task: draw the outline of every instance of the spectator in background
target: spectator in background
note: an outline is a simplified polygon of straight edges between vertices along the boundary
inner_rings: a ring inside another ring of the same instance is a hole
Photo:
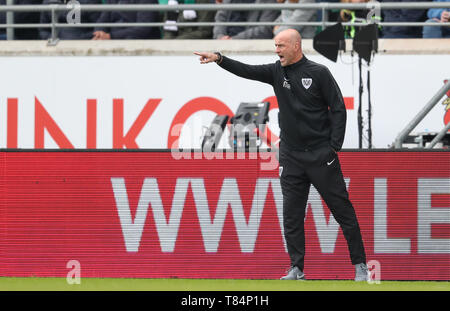
[[[327,10],[327,21],[336,22],[338,19],[340,14],[340,10],[338,9],[331,9]],[[319,3],[323,2],[332,3],[338,3],[342,1],[338,0],[318,0],[315,2]],[[317,10],[317,17],[318,15],[317,21],[322,21],[322,10],[318,9],[320,10]],[[319,30],[323,30],[321,26]]]
[[[213,29],[213,39],[271,39],[273,36],[272,26],[250,26],[246,27],[240,26],[215,26]],[[278,10],[244,11],[218,10],[215,16],[215,22],[274,22],[280,13]],[[222,0],[222,4],[251,4],[276,3],[276,0]]]
[[[296,22],[315,22],[317,19],[317,10],[296,9],[294,10],[282,10],[280,15],[276,21],[281,23]],[[316,26],[288,26],[278,25],[273,28],[273,34],[276,35],[280,32],[289,28],[297,30],[301,35],[303,39],[313,38],[316,33]],[[315,0],[277,0],[278,3],[315,3]]]
[[[179,27],[173,24],[176,22],[214,22],[216,11],[183,10],[182,12],[168,11],[164,15],[165,26],[163,28],[163,39],[211,39],[213,26],[207,27],[198,27],[194,26],[184,27]],[[159,4],[167,4],[171,5],[184,4],[213,4],[215,0],[159,0]]]
[[[58,33],[57,36],[58,38],[64,40],[86,40],[91,39],[94,28],[80,27],[64,27],[56,29]],[[95,23],[99,17],[101,13],[93,11],[84,11],[81,9],[80,15],[81,23]],[[67,15],[69,11],[56,11],[57,16],[56,19],[58,23],[67,23]],[[51,12],[45,11],[41,13],[40,20],[42,24],[46,24],[51,23]],[[51,36],[51,28],[41,28],[39,31],[41,39],[48,40]],[[77,0],[81,5],[94,4],[103,4],[102,0]],[[64,4],[68,1],[62,0],[44,0],[43,4]]]
[[[350,22],[356,24],[355,26],[344,26],[345,38],[353,38],[358,31],[359,31],[361,27],[367,25],[367,18],[369,10],[365,9],[361,10],[351,9],[341,9],[339,15],[338,22],[344,23],[345,22]],[[341,0],[341,3],[364,3],[368,2],[368,0]]]
[[[92,39],[95,40],[124,39],[157,39],[161,38],[159,27],[135,27],[96,27]],[[160,16],[159,12],[155,11],[103,11],[96,23],[129,23],[152,22],[156,22],[160,21]],[[107,0],[105,4],[158,4],[158,0]]]
[[[36,11],[37,12],[14,12],[14,24],[40,24],[40,12]],[[14,39],[19,40],[35,40],[39,39],[39,33],[37,28],[14,28]],[[42,4],[43,0],[15,0],[14,3],[16,5],[37,5]],[[0,24],[6,24],[6,12],[0,12]],[[6,29],[1,27],[0,32],[0,39],[6,39]],[[6,0],[0,0],[0,6],[6,5]]]
[[[441,26],[442,27],[436,26],[423,26],[423,38],[450,38],[450,27],[446,26],[447,27]],[[436,9],[429,9],[427,15],[428,18],[427,23],[440,23],[449,22],[450,15],[450,11],[447,9],[434,8]],[[450,0],[433,0],[436,2],[450,2]]]
[[[384,16],[383,21],[386,22],[425,22],[427,9],[383,9]],[[383,38],[422,38],[422,27],[393,26],[384,26],[383,29]],[[411,2],[411,0],[382,0],[379,2]],[[431,0],[416,0],[413,2],[425,2]]]

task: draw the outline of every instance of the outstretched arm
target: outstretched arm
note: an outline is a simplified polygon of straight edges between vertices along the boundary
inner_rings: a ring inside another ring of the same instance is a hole
[[[200,63],[205,64],[215,62],[221,67],[226,70],[240,77],[248,79],[255,80],[269,84],[273,84],[273,80],[274,64],[256,65],[251,65],[245,64],[227,57],[223,56],[218,53],[202,52],[194,52],[194,54],[200,56]]]

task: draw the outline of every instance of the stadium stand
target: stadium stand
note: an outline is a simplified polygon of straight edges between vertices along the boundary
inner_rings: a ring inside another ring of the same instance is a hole
[[[272,27],[268,26],[253,26],[249,27],[235,26],[215,26],[213,30],[213,39],[268,39],[273,38]],[[275,20],[281,12],[275,10],[253,11],[234,11],[218,10],[215,17],[215,22],[253,22],[257,21],[264,22],[270,22]],[[276,0],[223,0],[223,4],[251,3],[260,4],[276,3]]]
[[[159,28],[155,27],[110,27],[112,28],[104,27],[96,27],[93,38],[94,40],[117,39],[156,39],[161,37]],[[146,11],[134,12],[130,11],[124,12],[117,11],[117,12],[104,11],[96,22],[101,23],[123,23],[156,22],[160,20],[160,13],[153,11]],[[157,0],[107,0],[106,4],[158,4]]]
[[[184,10],[180,12],[166,12],[163,19],[166,25],[163,28],[163,39],[212,39],[212,26],[206,27],[178,27],[173,23],[178,22],[213,22],[216,11],[206,11]],[[178,1],[174,0],[166,1],[168,0],[160,0],[159,4],[170,4],[168,3],[177,4],[206,4],[215,3],[211,0],[182,0]]]
[[[91,39],[90,33],[95,32],[93,39],[209,39],[227,38],[242,39],[270,39],[279,31],[287,27],[298,28],[305,39],[311,38],[332,22],[338,21],[347,23],[347,37],[352,38],[352,29],[348,24],[352,21],[364,20],[369,9],[365,5],[362,9],[350,8],[343,10],[339,8],[326,6],[315,10],[286,9],[264,10],[246,9],[242,11],[218,8],[217,11],[210,8],[197,10],[185,9],[179,12],[179,8],[170,9],[133,11],[129,9],[122,11],[112,10],[88,11],[81,13],[81,23],[110,23],[131,24],[127,27],[104,27],[100,26],[93,29],[82,25],[78,27],[64,27],[65,19],[62,8],[55,11],[55,25],[52,33],[50,28],[52,20],[48,6],[28,11],[13,9],[13,15],[8,15],[5,10],[0,11],[0,25],[22,25],[16,27],[0,28],[0,40],[31,40],[48,39],[51,33],[54,44],[58,39]],[[412,4],[425,4],[419,7],[408,5],[393,8],[383,7],[380,15],[380,38],[421,38],[424,30],[424,38],[449,38],[448,7],[428,7],[426,3],[440,2],[448,4],[449,0],[416,0]],[[80,0],[80,5],[93,4],[124,5],[143,4],[164,5],[171,4],[180,5],[187,4],[214,5],[214,0]],[[327,3],[334,4],[339,0],[215,0],[216,4],[245,4],[280,5]],[[0,0],[0,7],[11,3],[15,5],[58,4],[67,4],[69,0]],[[411,4],[411,1],[383,0],[372,2],[384,4],[405,3]],[[341,0],[340,3],[362,4],[368,0]],[[253,23],[252,25],[224,25],[223,22],[230,23],[242,22]],[[155,23],[155,26],[134,26],[133,23]],[[201,27],[178,24],[187,23],[202,23]],[[446,23],[440,27],[430,24],[434,22]],[[38,27],[39,23],[46,24],[46,28]],[[7,16],[13,16],[12,22],[7,20]],[[34,24],[25,28],[24,24]],[[426,20],[429,25],[423,28]],[[398,26],[391,23],[404,23]],[[291,21],[297,25],[288,25]],[[214,26],[215,22],[222,23]],[[302,22],[310,24],[301,25]]]
[[[425,22],[427,10],[425,9],[392,9],[388,10],[384,10],[383,15],[383,21],[388,22]],[[384,27],[382,36],[385,38],[422,38],[422,27],[391,26],[387,27]],[[384,0],[380,2],[410,2],[410,0]],[[415,2],[429,2],[429,0],[418,0]]]
[[[74,40],[91,39],[93,36],[94,28],[79,27],[81,28],[64,28],[58,29],[58,35],[59,39],[66,40]],[[100,16],[101,12],[81,11],[80,13],[81,23],[95,23]],[[50,28],[41,28],[39,31],[40,39],[48,40],[51,36],[51,32]],[[51,22],[51,12],[42,12],[40,16],[40,23],[46,24]],[[67,21],[66,12],[56,12],[57,16],[57,21],[60,23],[66,23]],[[81,5],[90,4],[102,4],[102,0],[78,0]],[[64,4],[64,0],[44,0],[43,4]]]
[[[39,23],[40,17],[40,12],[16,12],[13,14],[14,18],[14,22],[18,24],[20,23],[27,24],[34,24]],[[37,28],[24,28],[20,29],[15,29],[15,39],[20,40],[34,40],[39,39],[39,34]],[[42,4],[43,0],[15,0],[15,5],[35,5]],[[6,12],[0,12],[0,24],[6,24]],[[0,39],[6,39],[6,31],[4,28],[0,28]],[[0,0],[0,6],[6,5],[6,0]]]
[[[280,15],[276,21],[281,23],[296,22],[306,22],[315,21],[317,18],[317,10],[307,10],[297,9],[295,10],[282,10]],[[275,26],[273,31],[274,35],[275,35],[284,30],[290,28],[294,28],[298,30],[302,34],[302,38],[313,38],[316,33],[316,27],[310,26]],[[287,3],[291,2],[300,3],[314,3],[316,0],[287,0],[285,1],[281,0],[277,0],[277,2],[282,3]]]

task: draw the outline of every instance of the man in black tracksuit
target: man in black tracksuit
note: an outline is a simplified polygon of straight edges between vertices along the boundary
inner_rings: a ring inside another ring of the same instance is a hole
[[[313,184],[327,204],[334,217],[341,227],[348,244],[351,260],[356,272],[355,280],[359,281],[368,280],[365,252],[358,222],[346,188],[337,153],[341,149],[344,139],[346,124],[346,110],[341,92],[329,70],[324,66],[309,60],[303,54],[301,48],[301,38],[297,30],[289,29],[278,34],[275,38],[276,52],[281,59],[275,63],[262,65],[247,65],[223,56],[219,53],[194,53],[200,56],[201,63],[217,62],[221,67],[241,77],[260,81],[273,85],[279,107],[280,147],[280,179],[283,196],[283,216],[285,238],[291,261],[291,268],[283,279],[304,279],[304,265],[305,245],[304,222],[306,206],[311,183]]]

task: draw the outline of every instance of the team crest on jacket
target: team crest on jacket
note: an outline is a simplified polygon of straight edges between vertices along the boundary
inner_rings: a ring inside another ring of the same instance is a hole
[[[305,89],[307,89],[311,86],[312,82],[312,78],[302,78],[302,85],[303,85]]]

